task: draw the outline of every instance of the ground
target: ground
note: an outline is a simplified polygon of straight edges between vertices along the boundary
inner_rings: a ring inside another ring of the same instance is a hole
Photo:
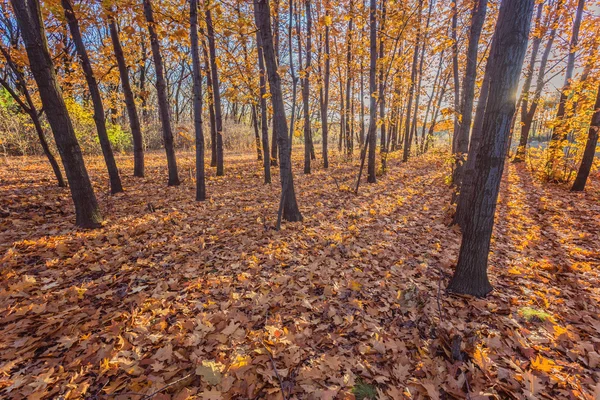
[[[586,193],[572,193],[562,186],[540,184],[523,165],[509,164],[503,183],[490,260],[490,279],[496,290],[486,299],[451,296],[443,292],[459,254],[460,232],[448,224],[452,211],[446,179],[450,169],[441,154],[426,155],[404,164],[393,154],[388,172],[373,186],[363,182],[356,196],[352,190],[358,162],[348,163],[335,157],[328,172],[318,163],[312,176],[301,175],[301,152],[295,152],[295,184],[304,223],[284,223],[283,231],[274,231],[279,192],[278,169],[273,169],[274,184],[266,186],[254,154],[226,156],[226,177],[215,177],[211,168],[207,184],[208,202],[194,202],[193,154],[179,154],[181,187],[167,187],[166,161],[162,153],[147,154],[147,178],[133,178],[131,156],[118,156],[126,193],[110,196],[101,157],[89,157],[87,162],[106,221],[101,229],[89,231],[76,229],[68,190],[55,187],[50,170],[42,158],[7,158],[0,170],[0,268],[0,397],[8,399],[86,398],[91,399],[282,399],[338,399],[565,398],[592,399],[600,397],[599,237],[600,225],[600,187],[596,174]]]

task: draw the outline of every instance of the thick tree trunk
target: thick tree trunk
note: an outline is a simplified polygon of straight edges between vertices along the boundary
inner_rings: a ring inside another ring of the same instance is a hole
[[[212,78],[212,84],[214,103],[215,120],[216,130],[216,176],[224,176],[223,143],[223,132],[222,111],[220,93],[220,85],[217,67],[216,56],[216,47],[211,13],[210,8],[206,8],[205,14],[210,62],[210,66]]]
[[[585,187],[592,166],[598,140],[600,127],[600,86],[598,89],[596,101],[594,107],[594,113],[592,117],[585,148],[584,151],[582,160],[575,180],[571,189],[573,191],[583,191]]]
[[[108,23],[111,39],[113,46],[115,57],[117,61],[120,76],[121,84],[124,96],[129,119],[129,123],[133,139],[134,161],[134,177],[144,177],[144,159],[143,140],[139,118],[136,107],[134,95],[131,87],[128,68],[124,56],[114,15],[115,11],[109,8],[108,13]]]
[[[254,0],[254,10],[255,20],[261,40],[266,68],[268,76],[273,110],[273,121],[278,143],[280,160],[280,177],[282,188],[283,212],[283,218],[288,221],[302,221],[302,216],[298,207],[295,194],[291,164],[291,139],[288,135],[288,129],[281,87],[281,80],[278,69],[278,66],[274,51],[269,4],[267,0]]]
[[[257,32],[256,36],[257,42],[258,52],[259,82],[259,89],[260,101],[259,101],[261,113],[261,129],[263,153],[264,173],[264,178],[265,184],[271,183],[271,174],[270,169],[271,163],[269,151],[268,122],[267,114],[266,91],[266,79],[265,74],[266,74],[264,62],[263,48],[261,40],[261,35]]]
[[[370,39],[369,89],[369,124],[367,136],[368,158],[368,183],[376,183],[376,149],[377,109],[377,100],[374,95],[377,91],[377,60],[378,56],[377,51],[377,7],[376,0],[370,0],[369,17]]]
[[[93,72],[90,60],[83,42],[78,22],[71,4],[71,0],[61,0],[61,2],[76,49],[85,77],[92,100],[93,104],[94,114],[93,118],[95,123],[100,144],[109,175],[111,193],[115,194],[123,191],[119,173],[108,136],[105,121],[105,113],[99,88]]]
[[[471,216],[464,229],[458,263],[453,277],[448,286],[448,290],[452,292],[477,296],[486,296],[492,289],[487,273],[488,258],[498,194],[505,161],[511,120],[515,110],[515,92],[517,88],[523,62],[527,48],[527,44],[534,5],[534,0],[504,0],[500,7],[495,36],[488,63],[490,79],[488,99],[485,112],[480,149],[475,160],[474,189],[471,201]]]
[[[469,134],[471,129],[472,113],[474,98],[474,92],[477,73],[479,39],[485,19],[487,6],[487,0],[476,0],[472,11],[471,24],[468,44],[466,65],[462,85],[462,96],[459,110],[461,117],[461,121],[458,127],[458,133],[456,138],[455,161],[455,166],[453,174],[453,183],[455,192],[460,192],[469,145]]]
[[[571,80],[573,76],[575,64],[576,49],[579,39],[579,33],[585,1],[586,0],[578,0],[577,10],[575,16],[570,44],[564,83],[561,93],[556,116],[557,123],[554,127],[548,149],[548,160],[546,164],[546,176],[551,180],[555,179],[554,172],[559,151],[562,151],[563,145],[562,143],[566,138],[568,127],[567,129],[562,121],[565,119],[567,102],[571,85]]]
[[[196,153],[196,201],[202,201],[206,199],[205,175],[204,160],[204,139],[202,115],[202,80],[200,60],[198,32],[198,0],[190,0],[190,34],[192,58],[193,80],[193,103]]]
[[[165,81],[163,61],[161,53],[159,40],[156,32],[151,0],[143,0],[144,9],[150,40],[155,69],[156,79],[156,87],[159,111],[163,134],[163,139],[167,158],[168,172],[168,186],[175,186],[179,185],[179,181],[176,157],[173,140],[173,133],[171,125],[166,82]]]
[[[53,132],[56,144],[60,153],[70,189],[75,208],[77,225],[84,228],[95,228],[100,226],[102,220],[97,201],[85,165],[83,158],[61,91],[59,87],[44,31],[42,15],[37,0],[11,0],[16,19],[21,30],[30,64],[31,71],[37,84],[44,109]]]

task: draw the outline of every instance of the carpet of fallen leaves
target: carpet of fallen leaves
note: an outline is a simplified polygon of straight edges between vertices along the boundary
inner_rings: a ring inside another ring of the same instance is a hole
[[[260,164],[248,154],[226,156],[226,176],[217,178],[210,168],[207,186],[209,201],[194,202],[193,154],[179,154],[181,187],[167,187],[164,154],[147,154],[147,178],[133,179],[130,157],[119,156],[126,193],[108,197],[106,176],[100,157],[89,158],[88,165],[106,221],[101,230],[76,230],[68,190],[57,188],[43,158],[7,159],[1,169],[0,211],[0,397],[7,399],[251,399],[347,399],[558,398],[597,399],[600,394],[600,269],[600,186],[595,175],[586,193],[571,193],[564,187],[538,183],[523,165],[508,165],[503,184],[490,262],[491,280],[496,290],[485,300],[445,295],[444,291],[459,252],[460,234],[450,225],[450,192],[445,182],[449,168],[442,155],[427,155],[404,164],[392,155],[388,173],[374,185],[362,185],[358,196],[351,192],[358,163],[335,159],[329,172],[316,165],[313,175],[295,174],[298,198],[305,222],[285,223],[282,231],[273,230],[279,193],[277,168],[272,186],[263,185]],[[301,172],[300,157],[294,169]]]

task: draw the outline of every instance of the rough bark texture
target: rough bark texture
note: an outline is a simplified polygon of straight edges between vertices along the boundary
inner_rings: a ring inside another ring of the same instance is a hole
[[[477,0],[474,5],[472,13],[465,71],[462,86],[462,94],[460,106],[461,122],[458,127],[458,134],[456,140],[455,165],[453,176],[453,182],[456,191],[460,192],[469,145],[469,137],[471,126],[475,84],[477,75],[478,51],[479,40],[485,19],[487,6],[487,0]]]
[[[108,24],[112,43],[119,70],[121,84],[124,96],[129,119],[129,123],[133,140],[134,162],[134,176],[139,177],[144,177],[144,157],[143,140],[139,117],[135,103],[135,98],[131,87],[128,68],[124,56],[115,19],[113,15],[114,11],[109,9],[108,16]]]
[[[208,7],[205,12],[210,63],[214,104],[216,132],[216,176],[224,176],[223,149],[223,132],[222,111],[220,93],[220,86],[216,60],[216,47],[211,12]]]
[[[198,33],[198,0],[190,0],[190,32],[192,59],[193,81],[193,92],[194,96],[193,101],[196,155],[196,201],[202,201],[206,199],[205,177],[204,158],[204,139],[202,115],[202,79],[200,61]]]
[[[167,158],[168,172],[168,186],[174,186],[179,185],[178,171],[173,140],[173,133],[171,125],[166,82],[165,83],[163,61],[160,49],[159,39],[155,30],[155,24],[151,2],[150,0],[143,0],[144,10],[148,28],[155,69],[156,79],[156,86],[159,110],[160,118],[162,126],[163,139]]]
[[[281,78],[278,71],[278,67],[273,45],[273,37],[271,28],[269,4],[267,0],[254,0],[254,9],[255,21],[260,35],[269,83],[273,112],[273,123],[276,134],[280,160],[279,164],[280,170],[280,178],[282,187],[283,209],[283,218],[288,221],[302,221],[302,216],[298,207],[295,194],[291,164],[290,142],[281,86]]]
[[[456,4],[456,0],[452,4],[452,13],[453,11],[451,26],[451,36],[453,43],[451,48],[452,52],[452,66],[453,76],[454,98],[454,125],[452,141],[452,153],[454,154],[456,150],[456,146],[457,136],[460,126],[459,116],[460,104],[459,68],[458,63],[458,46],[457,27],[458,13]]]
[[[585,187],[591,168],[596,150],[596,148],[598,141],[600,126],[600,88],[599,86],[596,101],[594,107],[595,112],[592,117],[585,148],[582,160],[575,180],[571,189],[573,191],[583,191]]]
[[[487,274],[488,257],[499,188],[504,166],[511,122],[515,109],[515,94],[526,50],[534,4],[534,0],[504,0],[501,5],[496,28],[495,39],[488,59],[490,80],[488,98],[483,123],[481,144],[475,160],[474,189],[471,201],[471,216],[463,230],[463,237],[456,271],[447,289],[452,292],[480,296],[484,296],[492,290]]]
[[[100,226],[102,219],[94,192],[90,181],[76,136],[56,78],[55,71],[48,47],[38,0],[11,0],[16,19],[21,30],[30,64],[31,70],[38,87],[41,99],[59,151],[70,187],[76,214],[76,225],[85,228],[95,228]]]
[[[123,191],[119,172],[108,136],[105,120],[105,113],[99,88],[92,69],[91,63],[80,32],[79,24],[71,4],[71,0],[62,0],[61,2],[64,12],[84,74],[92,100],[94,113],[93,117],[95,124],[101,148],[108,171],[111,191],[112,195]]]

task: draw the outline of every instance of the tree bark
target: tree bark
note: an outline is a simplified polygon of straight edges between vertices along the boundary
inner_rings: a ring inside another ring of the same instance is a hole
[[[369,17],[370,39],[370,53],[369,76],[369,124],[367,136],[368,158],[368,177],[367,181],[370,183],[376,183],[376,144],[377,114],[377,101],[376,97],[377,89],[377,60],[378,56],[377,51],[377,7],[376,0],[370,0]]]
[[[194,122],[195,134],[196,158],[195,162],[196,166],[196,201],[202,201],[206,199],[205,175],[204,160],[204,139],[202,115],[202,80],[199,49],[198,28],[198,0],[190,0],[190,34],[192,58],[193,82],[193,92],[194,96],[193,100]]]
[[[585,148],[582,160],[575,180],[571,189],[571,191],[583,191],[585,187],[592,166],[598,140],[600,127],[600,88],[599,86],[594,107],[594,113],[592,117]]]
[[[500,7],[495,36],[488,63],[490,79],[488,99],[484,116],[481,145],[475,160],[474,189],[471,201],[471,216],[465,227],[458,261],[455,273],[447,289],[452,292],[483,297],[492,290],[487,273],[488,258],[498,194],[505,161],[511,120],[516,107],[514,94],[517,88],[523,62],[527,48],[527,44],[534,5],[534,0],[504,0]]]
[[[311,174],[311,155],[312,143],[310,117],[310,110],[309,106],[310,94],[310,77],[312,40],[312,21],[311,4],[310,0],[305,0],[306,20],[306,29],[307,33],[306,46],[306,62],[304,70],[304,76],[302,80],[303,113],[304,119],[304,174]]]
[[[42,17],[38,0],[10,0],[26,47],[31,70],[38,87],[43,106],[54,135],[55,141],[59,151],[70,187],[76,214],[76,225],[85,228],[98,228],[101,224],[102,218],[98,205],[85,165],[83,158],[55,73],[45,34]]]
[[[277,135],[277,142],[279,149],[280,163],[280,177],[282,188],[283,210],[283,218],[288,221],[302,221],[302,216],[298,207],[295,194],[291,164],[291,139],[288,135],[288,129],[281,87],[281,79],[279,74],[277,62],[274,51],[269,4],[267,0],[254,0],[254,15],[263,50],[264,59],[268,76],[271,98],[273,109],[273,120],[275,131]]]
[[[212,85],[214,102],[214,106],[216,129],[216,176],[224,176],[223,146],[223,132],[222,111],[220,93],[220,85],[216,59],[216,48],[212,18],[210,8],[206,8],[205,13],[210,63],[210,66],[212,78]]]
[[[456,139],[455,164],[453,175],[453,183],[455,192],[460,192],[469,145],[469,135],[471,128],[472,114],[475,84],[477,75],[478,53],[479,40],[486,15],[487,4],[487,0],[476,0],[472,11],[471,24],[468,43],[466,65],[462,85],[462,96],[459,110],[461,118]]]
[[[259,89],[260,101],[259,101],[261,113],[261,131],[263,152],[264,174],[264,178],[265,184],[271,183],[271,174],[270,169],[271,163],[269,151],[268,121],[267,114],[266,91],[266,74],[264,62],[263,45],[262,47],[261,36],[258,32],[256,32],[259,74]]]
[[[386,116],[385,111],[386,107],[385,96],[385,92],[384,71],[385,67],[380,60],[379,77],[379,92],[378,96],[379,106],[379,117],[381,125],[380,130],[380,148],[382,167],[382,171],[386,171],[387,167],[386,140]],[[381,0],[381,10],[380,29],[383,33],[385,31],[387,4],[387,0]],[[379,40],[379,52],[378,59],[382,60],[384,58],[385,44],[384,35],[380,35]]]
[[[458,47],[457,26],[458,14],[456,1],[451,3],[452,10],[451,37],[453,42],[451,47],[452,53],[452,66],[453,76],[454,98],[454,125],[452,141],[452,153],[456,153],[456,145],[457,135],[460,128],[459,112],[460,108],[460,95],[459,76],[458,53]]]
[[[529,135],[542,92],[545,82],[546,67],[554,41],[558,24],[561,14],[561,10],[564,0],[558,0],[556,8],[555,17],[552,23],[552,27],[540,62],[535,91],[531,102],[531,106],[528,108],[529,96],[529,90],[531,83],[535,58],[541,43],[542,37],[535,37],[532,47],[532,55],[524,84],[521,107],[521,133],[518,147],[513,162],[524,162]],[[543,3],[539,5],[542,7]]]
[[[124,56],[114,15],[115,12],[112,8],[108,10],[108,23],[111,39],[113,46],[115,57],[117,61],[120,76],[121,84],[124,96],[129,119],[129,123],[133,139],[134,161],[134,177],[144,177],[144,157],[143,140],[139,118],[136,107],[134,95],[131,87],[128,68]]]
[[[151,0],[143,0],[144,10],[146,20],[150,39],[156,77],[156,86],[158,103],[160,118],[162,126],[163,138],[167,158],[168,172],[168,186],[176,186],[180,184],[173,140],[173,133],[170,118],[167,90],[164,73],[163,59],[160,50],[160,43],[156,32]]]
[[[329,95],[330,73],[330,49],[329,38],[330,32],[329,23],[326,23],[325,28],[324,49],[325,47],[324,62],[324,69],[322,93],[323,93],[321,105],[322,136],[322,150],[323,164],[325,169],[329,168],[328,151],[328,142],[329,126],[328,115]],[[329,17],[329,2],[325,1],[325,18]]]
[[[62,7],[72,36],[91,96],[93,104],[94,114],[93,118],[95,123],[100,144],[109,175],[111,194],[122,192],[123,190],[119,173],[108,136],[105,120],[105,113],[99,88],[92,69],[91,63],[84,44],[81,34],[78,21],[71,4],[71,0],[61,0]]]
[[[556,116],[557,123],[553,129],[551,140],[548,147],[549,154],[546,166],[546,176],[553,181],[555,167],[559,152],[563,147],[562,143],[565,139],[568,131],[562,122],[565,118],[567,102],[575,65],[576,48],[579,40],[579,33],[585,1],[586,0],[578,0],[578,4],[575,16],[570,44],[564,83],[561,93]]]

